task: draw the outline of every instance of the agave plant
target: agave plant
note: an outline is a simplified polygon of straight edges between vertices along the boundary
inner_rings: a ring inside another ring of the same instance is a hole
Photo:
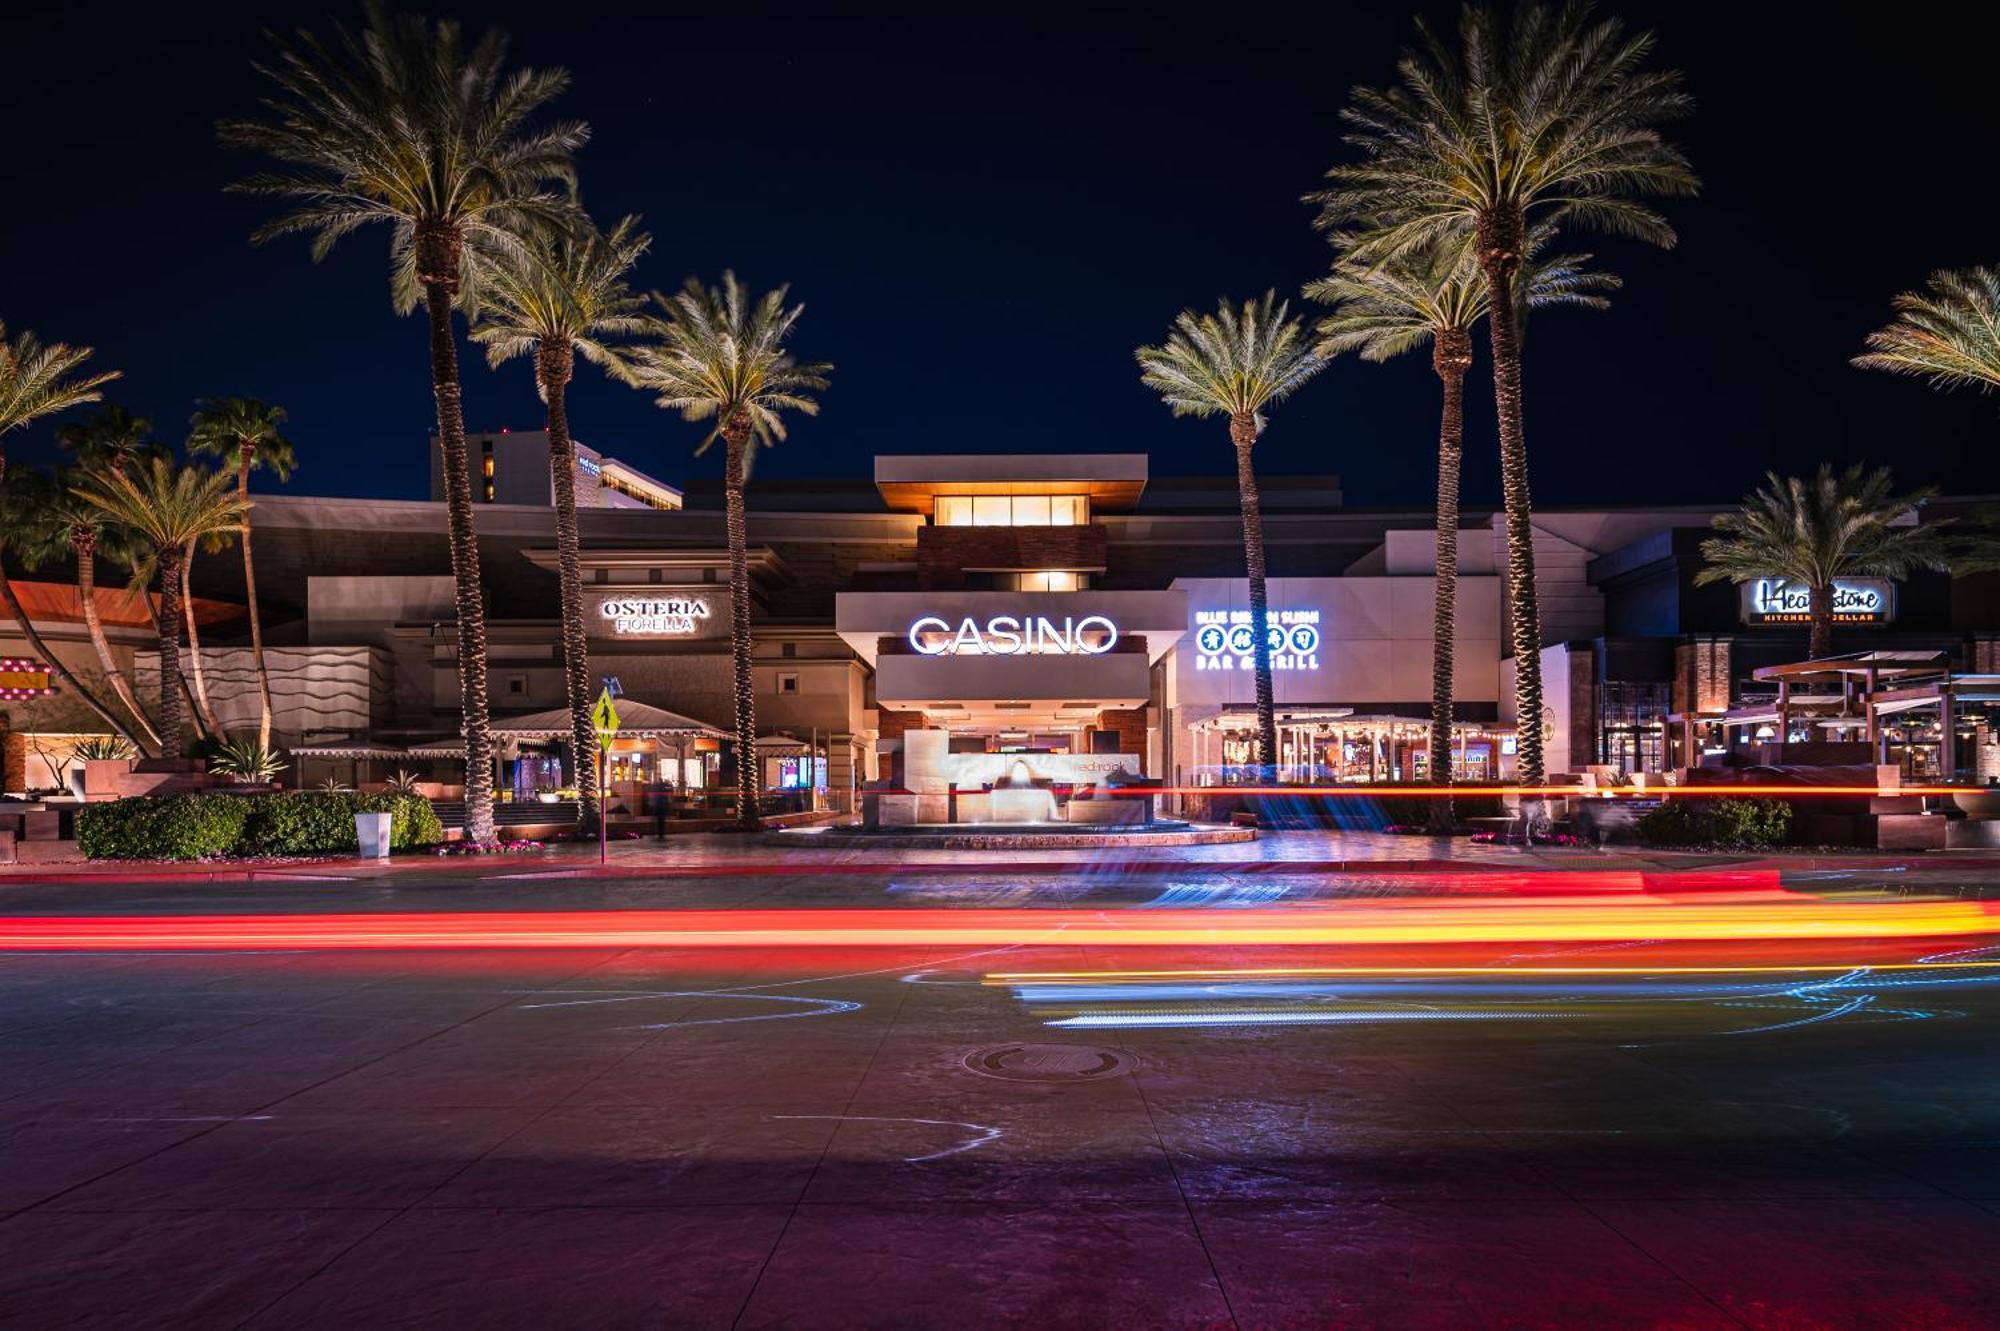
[[[336,777],[329,776],[318,783],[315,788],[318,792],[329,794],[351,793],[352,788],[342,782]]]
[[[403,769],[398,769],[386,782],[385,793],[395,796],[420,796],[419,779],[416,773]]]
[[[119,761],[135,758],[136,751],[130,742],[122,737],[114,735],[93,735],[76,744],[72,751],[75,758],[82,761]]]
[[[211,764],[212,771],[245,783],[268,783],[282,771],[284,764],[282,756],[249,736],[226,739],[218,747]]]

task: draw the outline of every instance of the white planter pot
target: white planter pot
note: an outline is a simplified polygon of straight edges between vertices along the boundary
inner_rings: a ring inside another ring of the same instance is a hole
[[[359,854],[364,858],[387,858],[390,854],[392,814],[384,812],[354,814],[354,818],[360,849]]]

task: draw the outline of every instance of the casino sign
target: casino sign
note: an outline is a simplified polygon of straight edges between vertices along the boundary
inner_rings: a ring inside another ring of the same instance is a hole
[[[52,696],[55,692],[51,670],[46,663],[26,658],[0,658],[0,701],[20,701]]]

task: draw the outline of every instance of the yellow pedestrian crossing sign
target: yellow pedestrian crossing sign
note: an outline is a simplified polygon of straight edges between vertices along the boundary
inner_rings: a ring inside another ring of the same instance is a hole
[[[620,727],[620,718],[610,692],[607,688],[600,696],[596,703],[592,714],[593,724],[598,734],[601,745],[607,745]]]

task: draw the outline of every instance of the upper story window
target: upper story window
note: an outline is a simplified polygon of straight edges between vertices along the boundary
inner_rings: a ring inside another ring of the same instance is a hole
[[[937,496],[934,501],[933,524],[940,526],[1085,526],[1090,522],[1088,497],[1078,495],[982,495],[978,496]]]

